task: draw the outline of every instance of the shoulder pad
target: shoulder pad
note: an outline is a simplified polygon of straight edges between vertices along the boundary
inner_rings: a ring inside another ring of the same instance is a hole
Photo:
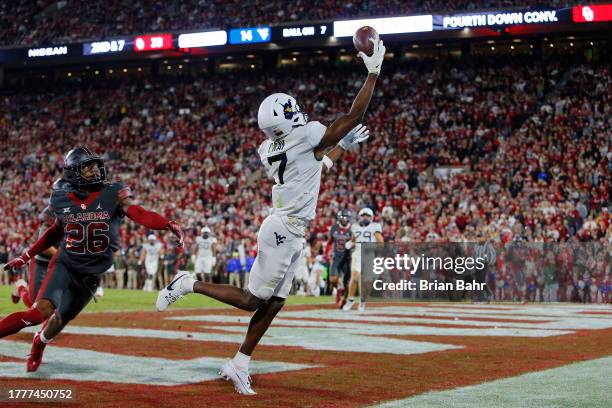
[[[69,191],[73,190],[71,184],[67,181],[61,178],[57,180],[53,183],[52,190],[55,191],[60,191],[62,190]]]

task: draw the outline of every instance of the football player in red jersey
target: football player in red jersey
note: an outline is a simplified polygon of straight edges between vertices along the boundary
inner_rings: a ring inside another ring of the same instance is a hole
[[[343,209],[337,213],[337,222],[332,225],[329,232],[329,237],[325,249],[325,254],[328,258],[333,251],[329,273],[328,294],[332,293],[330,291],[332,287],[337,289],[336,296],[336,303],[341,309],[346,302],[348,297],[348,289],[351,272],[351,250],[346,248],[345,245],[354,238],[351,229],[349,210]],[[338,288],[340,279],[342,283],[342,288]]]
[[[59,241],[58,252],[50,261],[47,273],[33,306],[27,311],[13,313],[0,321],[0,338],[16,333],[25,327],[38,325],[49,318],[45,328],[36,334],[27,363],[27,371],[36,371],[41,363],[45,346],[89,303],[100,283],[101,276],[113,262],[113,254],[119,247],[119,226],[125,214],[136,223],[155,230],[168,230],[178,237],[177,245],[182,248],[184,233],[179,225],[154,212],[148,211],[133,202],[130,189],[120,182],[109,182],[106,178],[106,169],[102,159],[83,145],[72,150],[64,158],[63,177],[54,184],[49,206],[55,217],[55,223],[44,231],[35,243],[19,257],[11,260],[5,265],[5,269],[21,268],[31,259]]]
[[[28,309],[34,304],[37,294],[46,275],[49,263],[57,251],[57,243],[44,251],[37,255],[30,261],[29,270],[29,284],[20,278],[15,284],[15,288],[12,295],[13,303],[18,303],[20,299]],[[37,232],[37,239],[41,236],[44,231],[55,223],[55,216],[48,205],[38,216],[39,224]]]

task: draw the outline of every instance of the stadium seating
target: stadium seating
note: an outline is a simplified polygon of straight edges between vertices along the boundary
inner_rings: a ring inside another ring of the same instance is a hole
[[[5,2],[0,5],[0,45],[36,45],[86,39],[99,39],[110,36],[174,30],[256,26],[301,21],[311,21],[370,16],[385,16],[435,11],[470,10],[488,8],[507,8],[523,6],[563,6],[568,2],[556,0],[551,1],[531,0],[512,1],[506,0],[454,0],[450,1],[432,0],[405,1],[397,0],[354,0],[340,3],[332,0],[317,1],[311,0],[296,0],[290,3],[277,3],[258,0],[191,0],[178,2],[168,1],[115,1],[111,2],[98,0],[27,0],[18,2]]]
[[[612,123],[610,112],[612,77],[607,64],[576,65],[562,59],[535,62],[516,58],[492,62],[475,58],[469,61],[435,60],[386,63],[366,120],[373,133],[367,144],[345,155],[344,160],[323,176],[318,216],[312,225],[310,241],[314,251],[319,251],[338,210],[347,207],[354,213],[364,206],[370,206],[384,226],[385,239],[398,241],[475,239],[482,232],[501,240],[507,233],[531,241],[563,242],[570,240],[611,242],[612,236],[609,213],[611,161],[610,138]],[[347,111],[363,79],[360,67],[349,65],[328,68],[325,75],[309,67],[281,69],[263,78],[256,70],[217,74],[205,77],[159,77],[155,80],[101,80],[90,85],[64,85],[45,93],[36,92],[7,95],[0,100],[0,185],[0,247],[8,245],[14,254],[33,232],[37,213],[45,206],[53,180],[60,175],[61,156],[72,146],[83,143],[106,156],[112,175],[128,182],[144,205],[182,222],[189,232],[188,249],[202,224],[209,224],[225,249],[232,241],[247,239],[247,250],[254,250],[257,229],[270,204],[271,182],[264,179],[256,150],[264,135],[257,130],[256,113],[260,101],[270,92],[281,90],[295,95],[313,119],[328,124],[341,112]],[[123,246],[138,246],[147,232],[127,222],[123,228]],[[452,178],[444,175],[450,169],[461,172]]]

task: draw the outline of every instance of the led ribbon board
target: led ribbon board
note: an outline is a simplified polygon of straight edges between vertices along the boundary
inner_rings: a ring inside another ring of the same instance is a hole
[[[230,39],[230,44],[240,44],[261,43],[265,43],[270,42],[271,38],[271,28],[267,26],[263,27],[249,28],[242,28],[232,29],[229,31]]]
[[[278,26],[272,28],[272,35],[273,41],[279,42],[284,41],[298,41],[302,39],[313,39],[328,38],[333,35],[333,26],[329,23],[319,23],[315,24],[308,24],[296,25]]]
[[[572,18],[573,22],[578,23],[584,23],[599,22],[612,21],[612,4],[597,4],[599,5],[577,6],[572,7]]]
[[[179,48],[195,48],[226,45],[227,41],[227,32],[223,30],[221,31],[198,32],[182,34],[178,36],[178,44]]]
[[[134,51],[137,52],[152,51],[173,49],[172,40],[172,34],[166,33],[164,34],[142,35],[134,38]]]
[[[89,42],[83,44],[83,55],[104,55],[106,54],[123,52],[132,50],[131,45],[128,38],[121,38],[117,39],[103,41]]]
[[[334,21],[333,26],[333,32],[335,37],[352,37],[356,30],[364,26],[371,26],[380,34],[395,34],[408,33],[429,32],[433,30],[433,15],[419,15],[417,16],[408,16],[385,18],[365,19],[338,21]]]

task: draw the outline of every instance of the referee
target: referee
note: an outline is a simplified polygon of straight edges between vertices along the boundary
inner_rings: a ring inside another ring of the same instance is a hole
[[[485,267],[482,269],[476,269],[475,276],[478,283],[486,283],[489,271],[493,268],[496,263],[496,250],[490,238],[490,234],[484,233],[479,230],[477,234],[477,243],[474,248],[474,258],[482,258],[485,262]],[[492,295],[487,283],[484,290],[478,292],[476,296],[476,301],[481,301],[486,300],[490,302]]]

